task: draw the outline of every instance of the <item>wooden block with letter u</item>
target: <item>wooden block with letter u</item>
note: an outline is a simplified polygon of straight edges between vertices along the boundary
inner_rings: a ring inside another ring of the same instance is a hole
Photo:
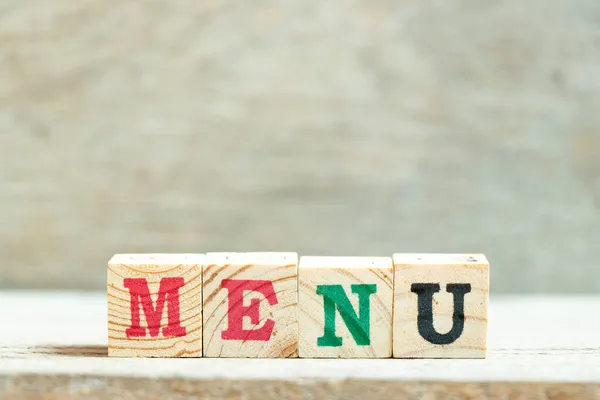
[[[392,313],[393,291],[393,266],[391,257],[301,257],[299,268],[299,320],[300,324],[299,353],[301,358],[388,358],[392,356]]]
[[[107,289],[108,293],[108,346],[109,356],[122,357],[202,357],[202,267],[205,255],[199,254],[117,254],[108,263]]]
[[[489,263],[483,254],[394,254],[395,280],[394,305],[394,346],[393,357],[398,358],[486,358],[487,338],[489,286]]]
[[[297,357],[298,326],[297,317],[297,269],[298,257],[296,253],[263,253],[208,253],[203,275],[204,357],[277,358],[290,358]]]

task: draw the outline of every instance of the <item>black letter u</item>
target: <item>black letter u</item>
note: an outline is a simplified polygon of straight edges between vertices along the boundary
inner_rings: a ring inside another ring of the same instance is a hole
[[[456,341],[461,335],[464,329],[464,298],[467,293],[471,292],[471,284],[448,284],[446,288],[447,292],[452,293],[454,300],[453,325],[450,331],[445,334],[441,334],[436,331],[433,322],[433,295],[440,291],[440,284],[433,284],[417,283],[411,285],[411,292],[418,294],[418,316],[417,320],[418,330],[421,336],[426,340],[433,344],[440,345],[447,345]]]

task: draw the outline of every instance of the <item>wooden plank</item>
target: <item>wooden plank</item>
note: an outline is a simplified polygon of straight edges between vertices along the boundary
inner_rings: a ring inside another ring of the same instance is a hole
[[[62,400],[82,397],[111,399],[117,396],[132,398],[154,398],[167,397],[176,399],[210,395],[228,398],[275,398],[279,395],[338,398],[422,398],[426,395],[483,398],[521,397],[526,398],[600,398],[600,297],[523,297],[491,298],[489,312],[488,358],[481,360],[452,360],[360,359],[356,360],[314,359],[185,359],[107,358],[106,293],[52,293],[0,292],[0,319],[4,327],[0,330],[0,397],[34,399],[42,392],[49,397]]]

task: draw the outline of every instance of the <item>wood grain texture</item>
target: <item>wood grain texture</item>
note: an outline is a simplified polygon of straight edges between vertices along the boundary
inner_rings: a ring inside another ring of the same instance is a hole
[[[461,382],[430,382],[424,381],[394,382],[377,380],[355,379],[336,380],[316,379],[307,382],[293,379],[271,380],[233,380],[219,378],[196,381],[178,377],[165,379],[117,377],[113,376],[44,376],[27,374],[16,376],[0,376],[0,394],[11,400],[77,400],[81,399],[102,400],[126,399],[161,400],[219,399],[230,400],[303,400],[307,399],[348,400],[433,400],[444,399],[467,400],[480,399],[503,400],[509,399],[546,400],[600,400],[600,384],[575,383]]]
[[[296,253],[208,253],[204,268],[203,291],[204,327],[204,357],[272,358],[293,358],[298,356],[298,327],[297,312],[298,298],[297,279],[298,257]],[[232,288],[226,286],[225,282],[230,282],[241,291],[237,300]],[[257,315],[256,321],[249,317],[253,313]],[[258,308],[252,309],[252,302],[256,303]],[[258,286],[252,286],[253,282],[259,282]],[[257,338],[256,333],[263,333]]]
[[[204,254],[117,254],[109,261],[107,281],[108,301],[108,355],[116,357],[202,357],[202,265],[204,261]],[[142,301],[138,306],[141,326],[146,335],[138,337],[128,337],[127,330],[134,324],[132,314],[132,294],[124,281],[128,279],[145,279],[152,303],[150,308],[144,306]],[[164,278],[182,279],[182,286],[177,289],[179,301],[179,310],[172,308],[173,293],[165,293],[161,302],[159,291]],[[169,325],[170,313],[179,317],[180,325],[185,331],[175,336],[164,331]],[[160,312],[160,302],[163,306],[157,336],[152,336],[148,312]]]
[[[151,249],[157,246],[171,252],[198,248],[241,248],[302,249],[305,254],[391,254],[398,249],[482,249],[499,266],[492,280],[495,293],[600,293],[598,242],[600,235],[600,83],[599,0],[454,0],[359,0],[246,1],[214,0],[0,0],[0,278],[0,288],[103,290],[105,283],[104,265],[108,254],[120,248]],[[281,226],[291,227],[289,234],[281,234]]]
[[[485,256],[480,254],[393,254],[395,277],[394,306],[394,346],[393,357],[398,358],[486,358],[487,347],[489,280],[489,264]],[[437,344],[425,339],[421,333],[418,324],[419,299],[417,284],[439,284],[438,292],[434,294],[429,302],[433,316],[433,327],[437,333],[449,335],[457,321],[453,320],[456,305],[455,294],[448,292],[450,284],[470,285],[468,293],[464,294],[464,329],[452,343],[444,344]]]
[[[299,321],[300,325],[299,352],[301,358],[385,358],[392,356],[392,326],[393,270],[392,260],[388,257],[301,257],[299,267]],[[366,299],[370,315],[367,322],[369,339],[368,344],[357,341],[356,330],[354,335],[341,316],[344,312],[336,302],[335,315],[335,336],[341,338],[341,343],[336,346],[326,345],[319,345],[319,338],[324,337],[327,314],[325,310],[325,302],[329,295],[317,293],[322,285],[340,285],[349,301],[356,316],[361,318],[360,295],[354,291],[353,285],[374,285],[375,291]]]

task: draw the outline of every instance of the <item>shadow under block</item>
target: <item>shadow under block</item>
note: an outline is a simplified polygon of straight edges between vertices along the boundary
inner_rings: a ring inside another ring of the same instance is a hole
[[[391,257],[301,257],[299,267],[299,321],[300,325],[299,354],[301,358],[388,358],[392,356],[392,314],[393,292],[393,266]]]
[[[201,254],[117,254],[109,261],[107,281],[108,307],[108,355],[118,357],[202,357],[202,284],[202,266],[205,256]]]
[[[487,347],[488,306],[489,298],[489,264],[485,256],[480,254],[394,254],[395,280],[394,305],[394,358],[485,358]]]
[[[277,358],[293,358],[298,356],[297,346],[298,336],[297,307],[297,271],[298,257],[296,253],[208,253],[203,275],[204,347],[204,357]]]

